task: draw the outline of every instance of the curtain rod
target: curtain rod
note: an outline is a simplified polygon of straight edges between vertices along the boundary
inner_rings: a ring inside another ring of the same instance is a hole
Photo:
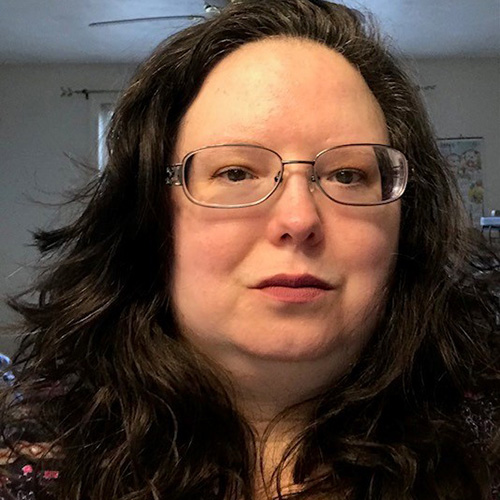
[[[121,90],[95,90],[85,89],[74,90],[69,87],[60,87],[61,91],[60,97],[70,97],[76,94],[80,94],[85,96],[88,101],[90,93],[91,94],[117,93],[115,94],[121,93]]]

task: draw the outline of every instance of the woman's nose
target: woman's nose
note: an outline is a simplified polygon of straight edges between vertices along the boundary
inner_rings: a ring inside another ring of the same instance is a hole
[[[293,244],[314,246],[323,240],[324,234],[323,222],[317,205],[316,194],[317,186],[311,178],[310,169],[305,170],[303,165],[286,167],[284,177],[281,181],[282,185],[274,195],[275,199],[271,211],[272,216],[269,225],[270,239],[276,244],[289,243]]]

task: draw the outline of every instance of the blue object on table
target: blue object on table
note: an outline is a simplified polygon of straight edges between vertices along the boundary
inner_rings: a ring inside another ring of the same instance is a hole
[[[3,371],[3,369],[11,364],[11,361],[9,357],[1,353],[0,354],[0,371]]]
[[[0,354],[0,384],[3,380],[3,382],[9,385],[14,381],[15,377],[12,371],[8,370],[9,366],[11,365],[11,361],[9,357],[1,353]]]

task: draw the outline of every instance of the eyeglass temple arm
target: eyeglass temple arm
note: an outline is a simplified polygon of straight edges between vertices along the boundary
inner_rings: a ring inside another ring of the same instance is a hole
[[[182,164],[174,164],[166,166],[166,172],[165,183],[170,186],[174,185],[178,186],[182,185],[181,170]]]

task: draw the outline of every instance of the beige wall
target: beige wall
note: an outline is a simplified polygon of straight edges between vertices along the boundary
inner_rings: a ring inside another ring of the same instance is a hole
[[[31,272],[30,266],[36,261],[37,255],[32,247],[30,231],[38,227],[46,227],[59,217],[57,210],[34,202],[30,198],[47,203],[61,201],[60,193],[79,185],[85,176],[82,171],[72,166],[65,153],[90,164],[94,164],[92,101],[80,95],[61,97],[61,87],[96,89],[122,89],[132,68],[121,66],[85,65],[42,65],[20,66],[0,65],[0,298],[23,288],[28,283]],[[14,344],[9,338],[0,335],[0,351],[11,355]],[[2,302],[0,306],[0,325],[13,319],[13,315]]]
[[[438,137],[483,137],[483,181],[485,189],[485,212],[489,213],[493,209],[500,209],[500,59],[464,59],[418,60],[411,63],[417,80],[422,87],[435,86],[434,89],[422,90]]]

